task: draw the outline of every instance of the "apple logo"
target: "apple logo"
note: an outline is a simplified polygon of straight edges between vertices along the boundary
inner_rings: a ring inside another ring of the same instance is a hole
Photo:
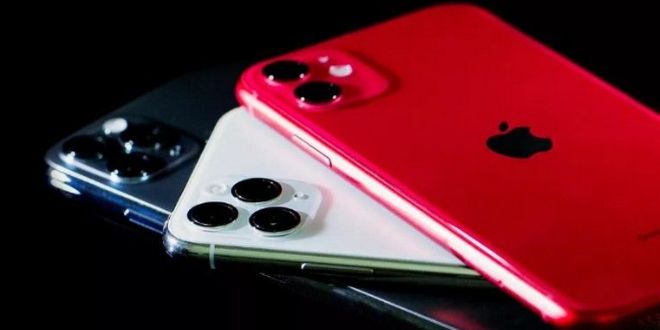
[[[490,137],[486,142],[488,148],[496,153],[513,158],[528,158],[539,152],[549,151],[552,147],[552,141],[548,138],[541,138],[533,135],[528,127],[517,127],[509,130],[508,122],[503,122],[499,124],[499,129],[502,133]]]

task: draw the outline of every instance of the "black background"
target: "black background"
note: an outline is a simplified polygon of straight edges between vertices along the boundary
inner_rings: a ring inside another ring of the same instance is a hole
[[[164,254],[159,240],[97,220],[77,205],[65,202],[46,185],[43,155],[47,148],[65,135],[157,86],[190,70],[237,60],[258,60],[426,5],[424,1],[380,2],[376,5],[356,7],[359,2],[310,1],[305,5],[282,3],[264,5],[243,0],[238,3],[217,2],[214,6],[219,8],[159,4],[146,8],[124,5],[28,8],[24,19],[9,31],[15,44],[4,51],[17,54],[24,61],[6,63],[20,74],[11,84],[27,93],[20,95],[20,106],[7,106],[6,113],[19,114],[17,127],[23,136],[9,136],[12,165],[19,167],[11,179],[18,180],[10,208],[20,208],[19,216],[11,216],[30,226],[19,235],[4,233],[20,240],[5,252],[20,259],[20,276],[29,283],[21,287],[16,302],[37,312],[38,317],[24,320],[101,327],[139,326],[166,329],[188,329],[202,326],[224,328],[275,328],[398,327],[396,323],[384,322],[364,314],[354,314],[338,306],[316,302],[275,287],[251,274],[217,274],[189,269],[172,263]],[[483,5],[522,30],[552,47],[655,109],[660,109],[658,33],[660,29],[660,14],[651,6],[627,2],[576,6],[569,2],[542,1],[514,2],[482,1]],[[28,245],[38,251],[27,252]]]

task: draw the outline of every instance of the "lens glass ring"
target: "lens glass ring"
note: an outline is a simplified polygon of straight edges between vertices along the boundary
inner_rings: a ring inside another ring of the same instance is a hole
[[[157,157],[142,153],[135,152],[137,153],[123,154],[116,155],[108,159],[107,164],[107,170],[115,177],[131,179],[144,179],[162,169],[167,165],[165,161]]]
[[[341,96],[342,90],[340,86],[333,83],[322,81],[310,81],[312,82],[303,83],[294,90],[294,93],[297,99],[305,103],[315,105],[320,105],[329,103],[335,100]]]
[[[179,135],[175,132],[159,125],[138,123],[139,124],[131,124],[118,135],[128,150],[129,149],[136,148],[155,148],[153,149],[170,148],[175,146],[179,139]]]
[[[282,188],[280,184],[272,179],[264,178],[251,178],[249,179],[243,180],[233,185],[231,192],[233,196],[242,201],[252,203],[264,202],[272,200],[278,197],[282,193]]]
[[[301,222],[300,214],[296,211],[285,207],[269,207],[257,211],[252,214],[249,219],[249,224],[256,229],[264,234],[277,235],[283,235],[289,233],[297,227]]]
[[[98,160],[106,158],[120,151],[118,145],[99,136],[85,135],[73,137],[65,141],[62,146],[62,153],[67,156],[83,160]]]
[[[269,80],[279,82],[286,82],[298,80],[304,78],[309,72],[309,67],[304,63],[296,61],[290,60],[281,60],[269,64],[265,66],[262,70],[262,74]]]
[[[238,218],[238,210],[231,205],[223,202],[207,202],[195,206],[190,209],[187,214],[188,219],[195,224],[204,227],[217,227],[226,225],[232,222]]]

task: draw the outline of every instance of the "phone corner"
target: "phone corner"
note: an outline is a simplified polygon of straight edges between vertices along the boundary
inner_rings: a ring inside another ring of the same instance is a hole
[[[418,11],[432,17],[451,15],[449,16],[464,17],[478,17],[478,16],[499,19],[497,15],[485,6],[476,3],[464,1],[452,1],[431,5]]]
[[[472,2],[458,0],[435,4],[426,9],[430,11],[439,10],[443,11],[450,10],[466,13],[476,13],[487,14],[492,15],[491,11],[479,4]]]
[[[249,91],[253,90],[251,81],[250,80],[256,68],[259,64],[257,63],[248,67],[241,72],[235,84],[234,91],[236,98],[240,105],[245,105],[245,101],[244,94],[247,93],[252,93]]]
[[[165,248],[165,252],[171,257],[176,259],[183,256],[188,255],[190,251],[191,243],[184,241],[180,239],[174,234],[172,232],[166,222],[162,238],[163,245]]]

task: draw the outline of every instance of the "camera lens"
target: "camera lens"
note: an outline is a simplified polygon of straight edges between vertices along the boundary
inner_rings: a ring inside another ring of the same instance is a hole
[[[271,200],[279,196],[282,192],[282,188],[280,184],[273,180],[265,178],[253,178],[249,179],[243,180],[234,185],[231,190],[232,195],[242,201],[255,203],[258,202],[262,202]]]
[[[207,202],[195,206],[188,211],[187,216],[189,220],[198,225],[205,227],[214,227],[226,225],[232,222],[238,218],[238,210],[231,205],[223,202]]]
[[[291,60],[283,60],[281,61],[277,61],[267,65],[262,69],[262,73],[271,81],[283,82],[296,80],[301,79],[309,72],[309,67],[304,63]]]
[[[168,148],[174,146],[177,142],[179,138],[177,133],[169,129],[153,124],[131,124],[123,131],[119,135],[122,142],[127,143],[132,147],[143,148]]]
[[[341,95],[342,89],[337,85],[329,82],[317,81],[313,81],[299,85],[294,91],[295,96],[301,101],[311,104],[324,104],[335,100]]]
[[[292,230],[299,225],[301,221],[299,213],[291,209],[283,207],[269,207],[257,211],[250,216],[249,221],[250,225],[260,231],[267,233],[280,233]]]
[[[166,166],[166,162],[159,158],[142,153],[132,153],[130,154],[120,154],[110,158],[107,163],[107,170],[114,176],[125,178],[144,178],[160,170]]]
[[[74,157],[79,159],[92,160],[97,160],[102,159],[108,156],[112,153],[119,151],[119,146],[99,136],[94,136],[86,135],[84,136],[76,136],[64,142],[62,146],[62,151],[65,155]]]

